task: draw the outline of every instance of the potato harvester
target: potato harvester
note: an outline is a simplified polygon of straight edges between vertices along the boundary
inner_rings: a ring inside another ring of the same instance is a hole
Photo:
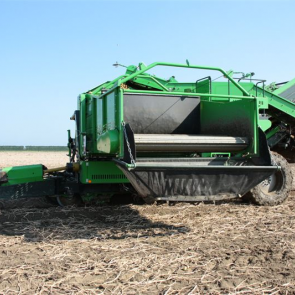
[[[244,74],[231,71],[227,72],[219,68],[191,65],[187,60],[187,64],[156,62],[147,66],[141,63],[137,66],[127,66],[126,73],[111,81],[106,82],[78,96],[78,106],[71,119],[75,121],[76,130],[73,138],[68,130],[69,161],[62,167],[47,169],[43,164],[35,165],[8,167],[0,170],[0,199],[15,199],[45,196],[56,200],[60,205],[71,204],[78,201],[89,202],[105,202],[115,196],[123,199],[129,196],[139,197],[149,204],[158,201],[215,201],[233,198],[241,198],[250,199],[259,205],[276,205],[285,200],[291,190],[292,176],[289,165],[282,155],[271,151],[279,147],[292,149],[295,118],[295,79],[285,83],[265,85],[265,80],[253,79],[254,73]],[[146,73],[151,69],[159,66],[201,70],[220,73],[222,81],[213,80],[210,76],[188,82],[178,82],[173,75],[168,80]]]

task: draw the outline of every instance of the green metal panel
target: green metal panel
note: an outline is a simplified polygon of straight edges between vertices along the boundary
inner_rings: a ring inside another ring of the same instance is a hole
[[[102,153],[113,155],[117,154],[119,151],[119,141],[120,135],[117,126],[119,126],[118,117],[119,119],[117,107],[118,95],[115,89],[114,91],[95,99],[98,100],[97,104],[100,109],[99,110],[96,108],[98,112],[96,121],[98,133],[97,132],[96,151]],[[102,119],[98,117],[102,115]]]
[[[240,90],[235,87],[234,88],[232,84],[228,84],[227,82],[213,82],[212,85],[212,92],[216,94],[218,93],[222,94],[226,94],[230,93],[232,95],[240,95],[242,94]],[[258,91],[256,99],[257,103],[257,108],[258,112],[263,109],[267,110],[268,108],[268,99],[262,96],[262,92]],[[240,84],[250,93],[254,96],[256,96],[256,87],[253,83],[249,82],[241,82]],[[263,118],[262,120],[258,119],[258,126],[264,131],[270,128],[272,124],[272,122],[271,121],[266,119],[267,118]]]
[[[121,157],[121,159],[124,155],[124,149],[123,145],[124,139],[124,132],[122,126],[122,124],[124,120],[124,112],[123,108],[124,102],[124,94],[123,89],[120,89],[118,92],[118,105],[117,116],[118,124],[117,128],[119,131],[119,152],[118,157]]]
[[[96,115],[97,125],[97,134],[98,136],[102,134],[103,132],[104,121],[103,114],[103,100],[98,98],[97,101]]]
[[[110,161],[90,161],[88,162],[85,161],[81,162],[80,179],[81,183],[87,184],[92,183],[92,184],[111,183],[129,183],[128,179],[125,176],[120,169],[116,166],[114,162]]]
[[[86,116],[86,140],[87,150],[90,154],[91,153],[95,152],[95,129],[96,121],[94,126],[95,114],[95,102],[96,100],[92,98],[92,96],[88,94],[86,94],[86,107],[85,112],[86,110],[85,118]]]
[[[80,150],[80,155],[83,157],[85,155],[86,147],[86,96],[85,94],[81,94],[80,97]],[[85,138],[85,142],[84,140]]]
[[[271,128],[272,124],[272,122],[270,120],[266,119],[264,120],[259,120],[259,127],[260,127],[263,132],[264,130],[264,132],[270,128]]]
[[[196,82],[194,86],[196,86],[193,88],[195,88],[193,92],[200,93],[210,93],[210,83],[208,79],[207,80],[199,81],[201,82]],[[211,84],[212,86],[212,83]]]
[[[232,98],[234,98],[238,96],[243,96],[243,91],[242,91],[233,85],[233,83],[223,82],[212,82],[212,93],[218,95],[218,94],[223,95],[227,95],[231,97]],[[253,87],[253,83],[250,83],[245,82],[238,84],[240,85],[245,89],[248,91],[250,91]],[[219,97],[223,98],[222,96]]]
[[[103,153],[110,154],[112,155],[118,153],[119,145],[119,132],[116,130],[109,130],[100,135],[97,141],[97,151]]]
[[[2,169],[2,171],[7,173],[8,178],[8,182],[4,184],[2,184],[3,186],[17,184],[32,182],[41,181],[43,180],[43,167],[40,163],[39,165],[18,166],[12,167],[7,167]]]

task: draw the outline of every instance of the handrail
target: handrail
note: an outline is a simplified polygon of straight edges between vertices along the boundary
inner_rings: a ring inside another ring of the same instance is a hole
[[[220,72],[228,79],[240,90],[241,90],[244,95],[249,96],[251,95],[240,85],[222,69],[220,68],[204,66],[200,66],[183,64],[172,63],[160,62],[155,62],[140,70],[119,81],[118,86],[122,84],[147,71],[157,66],[164,66],[175,67],[190,68],[208,70],[216,71]]]
[[[256,83],[256,97],[258,94],[258,86],[257,88],[258,84],[263,83],[263,98],[265,95],[265,80],[262,80]]]

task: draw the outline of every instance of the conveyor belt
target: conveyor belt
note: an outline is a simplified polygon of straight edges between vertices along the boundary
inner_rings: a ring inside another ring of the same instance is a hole
[[[289,100],[290,101],[294,103],[295,101],[295,79],[294,79],[290,81],[289,82],[277,84],[278,85],[282,85],[282,86],[275,90],[273,93],[282,97]]]
[[[295,101],[295,85],[292,86],[279,94],[280,96],[289,100],[294,103]]]
[[[245,137],[214,136],[193,135],[181,134],[134,134],[135,140],[136,150],[139,152],[230,152],[244,150],[248,145],[248,139]]]

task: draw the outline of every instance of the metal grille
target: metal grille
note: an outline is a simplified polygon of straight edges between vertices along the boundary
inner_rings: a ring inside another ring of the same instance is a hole
[[[100,175],[92,175],[92,180],[102,180],[119,179],[126,179],[126,176],[122,174],[104,174]]]

